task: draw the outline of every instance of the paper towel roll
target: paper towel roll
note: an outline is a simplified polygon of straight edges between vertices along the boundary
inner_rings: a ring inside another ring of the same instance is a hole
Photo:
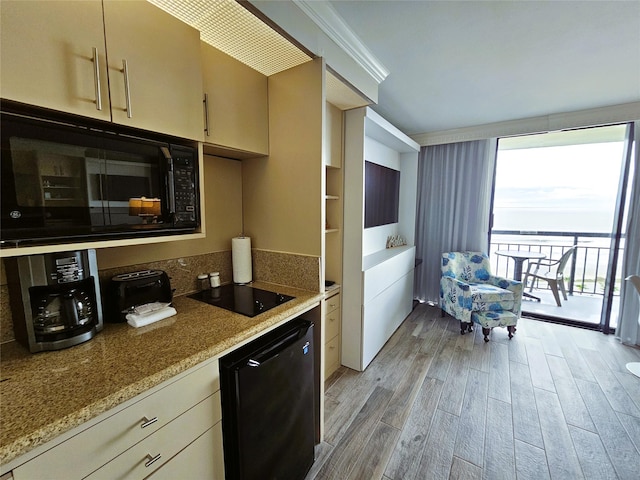
[[[232,253],[233,279],[234,283],[242,284],[252,282],[252,276],[251,247],[251,241],[250,237],[234,237],[232,240]]]

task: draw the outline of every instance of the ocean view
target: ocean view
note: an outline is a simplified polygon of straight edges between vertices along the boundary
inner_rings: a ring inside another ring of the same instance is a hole
[[[574,285],[576,293],[603,294],[605,278],[607,271],[611,239],[608,236],[613,228],[613,210],[594,209],[589,211],[582,209],[537,208],[505,208],[494,210],[494,231],[519,231],[521,234],[492,234],[492,253],[499,249],[518,249],[538,251],[546,254],[547,258],[558,259],[564,250],[576,243],[579,247],[576,253],[576,264]],[[504,275],[508,269],[513,270],[513,264],[492,255],[492,263],[498,267],[500,273]],[[553,232],[579,234],[566,236],[559,235],[555,236],[541,235],[536,232]],[[595,237],[585,236],[591,234],[608,235]]]
[[[525,232],[535,232],[539,231],[554,232],[573,232],[602,233],[609,234],[613,227],[613,208],[607,209],[600,207],[595,207],[587,209],[583,208],[533,207],[529,208],[523,207],[515,207],[513,208],[494,208],[494,221],[493,226],[494,230],[513,230]]]

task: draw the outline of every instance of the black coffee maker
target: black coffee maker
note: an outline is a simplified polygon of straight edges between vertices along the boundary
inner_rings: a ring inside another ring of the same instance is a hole
[[[95,250],[83,250],[10,258],[6,262],[15,335],[16,339],[32,352],[61,349],[87,341],[102,329],[103,323],[97,264]]]

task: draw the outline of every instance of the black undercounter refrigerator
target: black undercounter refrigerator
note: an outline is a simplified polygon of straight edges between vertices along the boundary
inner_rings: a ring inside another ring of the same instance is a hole
[[[220,361],[220,373],[223,416],[222,420],[226,478],[234,480],[289,480],[304,479],[314,461],[315,419],[313,323],[298,317],[223,357]]]

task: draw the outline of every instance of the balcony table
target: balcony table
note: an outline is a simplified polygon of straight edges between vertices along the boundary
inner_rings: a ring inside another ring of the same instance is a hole
[[[513,258],[515,265],[514,269],[513,280],[522,281],[523,264],[525,260],[540,260],[546,258],[546,254],[538,252],[507,250],[499,250],[495,253],[500,256],[507,256]],[[540,301],[540,299],[526,292],[522,292],[524,296]]]

